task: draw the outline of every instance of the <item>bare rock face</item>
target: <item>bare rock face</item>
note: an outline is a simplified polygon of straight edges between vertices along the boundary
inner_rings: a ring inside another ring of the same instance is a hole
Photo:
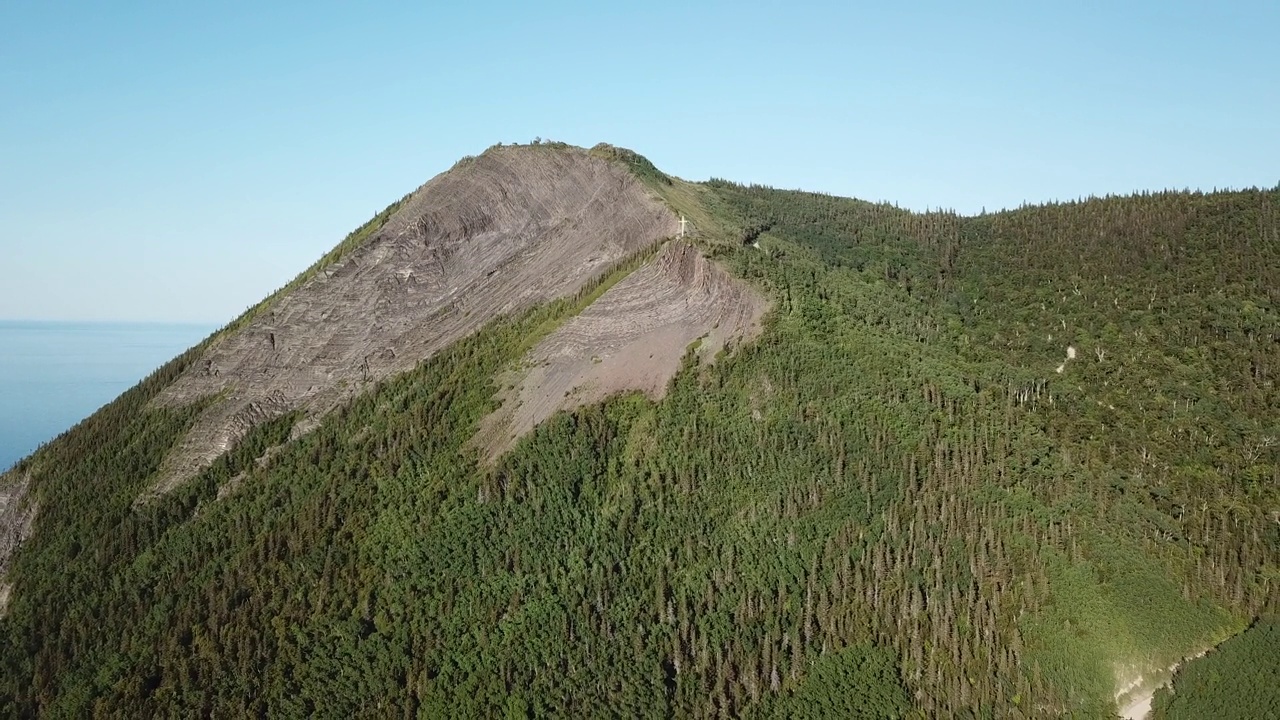
[[[484,421],[477,440],[492,459],[509,449],[519,438],[556,411],[590,404],[622,391],[639,390],[656,400],[661,399],[690,345],[701,338],[698,350],[701,359],[713,358],[727,343],[755,336],[769,304],[759,292],[701,255],[697,249],[681,241],[670,242],[650,261],[624,279],[530,351],[522,370],[504,380],[516,387],[505,394],[502,407]]]
[[[34,498],[28,496],[31,478],[30,472],[13,472],[0,476],[0,617],[5,616],[11,587],[5,580],[12,555],[29,535],[38,511],[38,506]]]
[[[164,464],[152,495],[163,493],[202,470],[259,423],[298,409],[306,412],[299,433],[372,382],[406,370],[497,317],[575,293],[619,261],[677,232],[678,220],[625,169],[578,149],[495,148],[438,176],[416,191],[371,239],[275,303],[243,329],[214,343],[200,360],[154,401],[161,406],[183,405],[214,394],[222,398],[205,412]]]

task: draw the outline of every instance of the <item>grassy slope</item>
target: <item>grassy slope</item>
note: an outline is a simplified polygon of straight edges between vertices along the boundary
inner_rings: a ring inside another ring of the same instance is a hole
[[[590,294],[493,326],[352,404],[260,467],[251,462],[288,424],[266,426],[186,489],[138,513],[127,504],[189,416],[138,413],[146,398],[178,370],[175,364],[44,451],[36,482],[46,507],[12,574],[18,586],[2,635],[3,692],[15,710],[145,712],[379,715],[589,714],[605,706],[625,715],[798,714],[833,710],[841,698],[864,697],[875,715],[923,714],[1107,713],[1118,665],[1162,663],[1218,639],[1275,598],[1277,539],[1262,515],[1275,507],[1275,457],[1258,445],[1274,415],[1277,193],[1115,199],[962,220],[817,195],[670,180],[653,171],[638,174],[694,221],[708,250],[775,295],[777,308],[760,340],[709,367],[685,367],[662,404],[631,395],[551,419],[491,470],[478,469],[468,443],[478,419],[492,408],[492,375],[520,357],[530,338],[574,313]],[[229,500],[212,503],[218,484],[243,471],[249,478]],[[1070,341],[1080,352],[1060,376],[1054,371]],[[739,247],[748,229],[762,248]],[[1206,298],[1221,314],[1202,318]]]

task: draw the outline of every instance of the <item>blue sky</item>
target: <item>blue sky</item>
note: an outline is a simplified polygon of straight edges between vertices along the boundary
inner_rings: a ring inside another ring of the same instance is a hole
[[[222,323],[282,284],[378,210],[452,164],[495,143],[550,138],[588,146],[603,140],[637,149],[666,171],[692,180],[715,176],[965,212],[1139,189],[1274,186],[1280,179],[1280,2],[862,3],[649,2],[643,3],[171,3],[9,2],[0,4],[0,244],[7,271],[0,285],[0,318],[169,320]]]

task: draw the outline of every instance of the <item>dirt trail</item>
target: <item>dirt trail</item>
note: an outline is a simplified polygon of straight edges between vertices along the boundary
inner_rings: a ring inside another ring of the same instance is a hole
[[[497,317],[576,292],[620,260],[677,232],[678,219],[624,168],[579,149],[495,148],[438,176],[416,191],[374,237],[279,301],[242,330],[212,346],[198,362],[155,400],[158,405],[181,405],[218,393],[224,398],[207,410],[163,465],[158,482],[144,498],[166,492],[208,465],[259,423],[297,409],[306,411],[298,432],[314,426],[318,418],[377,381],[410,368]]]
[[[1150,714],[1155,692],[1170,682],[1177,670],[1182,664],[1203,656],[1208,650],[1203,650],[1165,668],[1145,672],[1126,681],[1118,681],[1118,688],[1115,697],[1120,716],[1126,720],[1145,720]]]
[[[503,379],[516,387],[505,394],[502,407],[483,422],[478,441],[492,460],[510,448],[520,437],[558,410],[584,406],[625,390],[640,390],[655,400],[662,398],[689,345],[700,338],[699,354],[705,361],[732,341],[753,336],[768,305],[766,299],[746,283],[735,278],[683,241],[672,241],[654,257],[541,342],[526,356],[525,370]]]
[[[1142,677],[1132,685],[1124,688],[1117,694],[1116,699],[1119,709],[1119,715],[1126,720],[1144,720],[1150,713],[1155,691],[1164,683],[1145,683]]]

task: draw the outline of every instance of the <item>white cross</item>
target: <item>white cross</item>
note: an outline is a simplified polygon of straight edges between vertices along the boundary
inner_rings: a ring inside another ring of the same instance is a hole
[[[682,239],[685,235],[687,221],[682,214],[680,221],[680,236]]]

